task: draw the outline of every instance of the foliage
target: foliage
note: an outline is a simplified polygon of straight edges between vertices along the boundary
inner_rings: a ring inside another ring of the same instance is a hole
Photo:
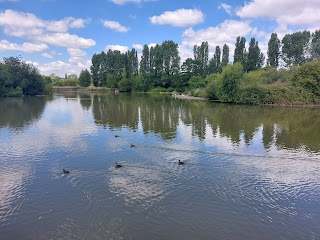
[[[220,100],[224,101],[225,102],[236,102],[237,97],[239,90],[240,82],[242,77],[244,73],[243,70],[243,66],[238,62],[236,63],[228,66],[224,68],[221,74],[218,78],[217,88],[217,94]]]
[[[303,32],[297,32],[290,34],[286,34],[282,40],[282,57],[287,66],[296,65],[301,65],[307,61],[306,54],[307,49],[310,38],[310,33],[309,31],[305,31]]]
[[[303,88],[319,97],[320,95],[320,64],[319,60],[314,62],[309,62],[305,64],[301,67],[295,70],[294,76],[293,77],[293,81],[295,85],[296,86],[300,86]]]
[[[239,36],[236,41],[234,53],[234,63],[236,63],[238,62],[242,64],[242,66],[246,66],[247,56],[246,50],[245,47],[246,39],[243,37],[241,37]]]
[[[226,44],[224,44],[222,54],[222,59],[221,64],[222,68],[223,68],[229,64],[229,46]]]
[[[206,77],[206,80],[208,83],[207,87],[205,89],[204,94],[205,92],[205,97],[211,100],[218,100],[218,93],[217,93],[220,88],[218,84],[222,81],[219,81],[218,83],[218,77],[221,75],[215,74],[211,74]]]
[[[45,82],[41,75],[39,74],[39,70],[32,65],[28,64],[17,57],[11,57],[7,58],[4,58],[4,61],[0,63],[0,96],[9,96],[34,95],[41,94],[45,93]]]
[[[263,53],[261,53],[258,43],[255,39],[256,38],[251,38],[249,45],[248,55],[247,56],[246,69],[248,72],[253,71],[254,71],[261,68],[263,66],[264,62],[264,58]]]
[[[123,74],[122,80],[118,82],[120,83],[118,84],[120,91],[125,92],[131,92],[132,88],[132,81],[129,77],[128,79],[125,71]]]
[[[281,43],[277,36],[277,33],[272,33],[270,39],[268,43],[268,53],[267,51],[268,59],[268,66],[269,64],[272,68],[273,67],[277,68],[279,65],[280,49]]]
[[[194,47],[193,51],[194,55],[194,59],[195,61],[198,65],[198,67],[200,75],[205,76],[207,73],[208,62],[209,58],[208,59],[209,53],[209,47],[208,42],[202,42],[200,46],[196,45]]]
[[[204,88],[206,87],[206,83],[204,78],[200,76],[193,76],[193,78],[192,76],[188,82],[189,85],[191,89]]]
[[[205,98],[206,97],[206,93],[205,89],[201,88],[195,88],[197,89],[192,89],[191,91],[191,95],[195,97],[201,97]]]
[[[311,48],[311,60],[314,61],[320,61],[320,30],[316,30],[312,35]]]
[[[209,73],[216,73],[221,72],[222,67],[221,62],[221,51],[219,46],[216,46],[215,52],[213,58],[210,60],[209,65]]]
[[[175,90],[172,88],[167,88],[157,87],[153,89],[149,92],[159,93],[164,92],[172,92]]]
[[[79,85],[83,87],[87,87],[90,86],[91,80],[91,76],[88,70],[86,69],[84,70],[82,70],[79,77]]]

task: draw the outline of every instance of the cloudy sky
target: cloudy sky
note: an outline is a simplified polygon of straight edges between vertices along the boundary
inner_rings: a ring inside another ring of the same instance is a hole
[[[125,51],[134,47],[141,53],[142,45],[160,43],[165,40],[172,40],[179,44],[182,61],[192,56],[192,49],[195,44],[199,44],[203,41],[208,41],[210,49],[210,58],[212,56],[216,45],[228,44],[232,55],[237,36],[243,36],[247,38],[255,37],[259,42],[261,49],[266,52],[268,40],[272,32],[277,32],[280,37],[287,33],[307,29],[313,31],[320,27],[320,0],[223,0],[219,1],[213,0],[124,0],[27,0],[0,0],[0,58],[11,56],[21,56],[25,61],[32,62],[44,74],[54,73],[61,76],[74,73],[78,74],[83,69],[90,67],[92,55],[110,48]]]

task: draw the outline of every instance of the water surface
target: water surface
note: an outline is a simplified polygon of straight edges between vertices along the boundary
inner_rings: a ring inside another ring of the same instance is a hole
[[[320,109],[306,109],[227,105],[200,101],[173,99],[169,96],[127,95],[70,93],[63,95],[56,95],[50,98],[43,97],[0,99],[0,239],[191,239],[320,239]],[[119,169],[113,168],[116,161],[124,166]],[[62,168],[70,170],[70,174],[62,175]],[[186,163],[182,167],[177,164],[179,159]],[[131,143],[137,147],[131,148]]]

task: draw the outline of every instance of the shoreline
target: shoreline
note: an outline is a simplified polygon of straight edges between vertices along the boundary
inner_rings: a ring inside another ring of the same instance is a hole
[[[69,86],[56,86],[52,88],[55,90],[67,92],[92,92],[107,91],[105,90],[111,91],[115,89],[113,88],[99,87],[89,87]],[[228,103],[223,103],[225,104],[229,104],[253,106],[268,106],[277,107],[296,108],[316,109],[320,109],[320,104],[246,104]],[[200,97],[196,97],[188,95],[182,94],[178,94],[175,92],[142,92],[140,93],[155,94],[159,94],[172,95],[172,98],[179,99],[207,101],[210,102],[222,103],[224,102],[222,102],[218,100],[210,100],[206,98]]]

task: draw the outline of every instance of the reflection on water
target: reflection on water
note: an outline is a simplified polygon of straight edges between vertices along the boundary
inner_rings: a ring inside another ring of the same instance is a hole
[[[316,239],[320,238],[320,174],[320,136],[318,128],[320,124],[320,111],[316,109],[305,109],[226,105],[207,102],[173,99],[169,96],[135,94],[114,94],[70,93],[66,95],[56,95],[53,99],[37,98],[0,99],[0,239]],[[115,162],[121,163],[124,168],[114,169]],[[70,169],[70,174],[62,174],[62,168]],[[186,163],[182,167],[177,164],[179,159]],[[129,147],[131,143],[136,144],[134,148]]]
[[[34,98],[32,97],[27,97],[25,98],[4,98],[0,99],[0,127],[3,127],[7,126],[11,128],[20,128],[33,123],[33,122],[38,120],[41,116],[44,110],[47,99],[43,97]]]

